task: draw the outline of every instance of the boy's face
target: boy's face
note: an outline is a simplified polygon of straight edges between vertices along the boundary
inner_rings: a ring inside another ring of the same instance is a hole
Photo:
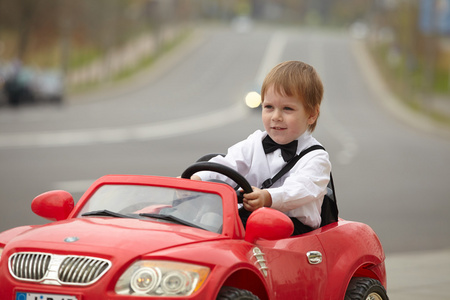
[[[262,104],[262,119],[265,129],[273,140],[279,144],[287,144],[301,136],[308,128],[308,125],[313,124],[317,118],[318,114],[316,112],[312,115],[306,112],[303,104],[301,100],[293,96],[279,95],[272,85],[267,91]]]

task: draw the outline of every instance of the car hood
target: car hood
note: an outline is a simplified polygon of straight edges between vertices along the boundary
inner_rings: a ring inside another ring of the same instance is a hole
[[[48,224],[31,229],[11,239],[7,245],[8,251],[39,251],[60,254],[89,255],[97,253],[106,258],[123,255],[128,257],[143,255],[156,251],[182,245],[224,238],[222,235],[186,226],[147,220],[114,218],[91,217],[87,218],[73,219]]]

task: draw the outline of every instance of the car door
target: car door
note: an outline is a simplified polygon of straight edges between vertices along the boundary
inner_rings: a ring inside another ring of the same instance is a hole
[[[253,251],[253,261],[265,276],[273,292],[271,299],[322,299],[324,294],[327,283],[327,274],[326,263],[323,249],[320,242],[315,234],[309,233],[302,235],[274,241],[262,240],[256,241]]]

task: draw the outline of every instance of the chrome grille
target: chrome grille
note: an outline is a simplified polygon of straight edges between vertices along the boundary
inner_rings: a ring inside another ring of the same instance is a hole
[[[82,256],[76,256],[58,255],[34,252],[20,252],[12,255],[9,259],[9,269],[12,276],[19,280],[38,282],[45,284],[62,285],[88,285],[93,283],[103,276],[107,272],[111,266],[111,261],[98,258]]]
[[[19,278],[27,279],[31,280],[38,281],[42,280],[47,272],[51,259],[51,255],[42,253],[17,253],[10,257],[10,270],[12,274]]]
[[[103,274],[109,268],[110,264],[108,261],[95,258],[88,257],[74,256],[70,256],[65,258],[61,264],[58,273],[58,277],[61,282],[66,283],[85,284],[89,284],[93,282]]]

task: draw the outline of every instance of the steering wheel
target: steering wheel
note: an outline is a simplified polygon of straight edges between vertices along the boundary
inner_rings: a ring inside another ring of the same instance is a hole
[[[202,161],[203,162],[198,162],[190,166],[182,173],[181,178],[189,179],[194,174],[201,171],[211,171],[219,173],[226,176],[232,180],[237,184],[243,189],[244,193],[250,193],[254,191],[248,181],[243,176],[233,169],[223,165],[216,163],[212,162],[208,162]],[[242,196],[240,192],[241,191],[237,191],[238,197],[238,203],[242,203]]]

